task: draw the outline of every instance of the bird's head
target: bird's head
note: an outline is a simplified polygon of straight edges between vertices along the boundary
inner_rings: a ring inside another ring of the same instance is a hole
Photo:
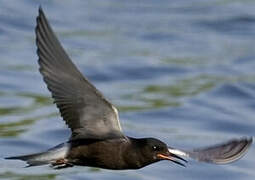
[[[157,139],[153,138],[143,138],[141,139],[137,139],[138,141],[139,146],[139,150],[142,156],[139,157],[142,157],[142,162],[143,160],[144,164],[149,164],[162,160],[168,160],[173,162],[182,166],[186,166],[181,162],[177,160],[180,160],[184,162],[188,162],[186,160],[170,152],[169,151],[167,145],[163,142]]]

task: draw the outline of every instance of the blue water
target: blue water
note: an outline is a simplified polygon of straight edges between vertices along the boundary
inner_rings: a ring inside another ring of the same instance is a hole
[[[231,179],[254,180],[255,156],[254,145],[250,150],[241,160],[232,164],[218,166],[190,161],[186,169],[169,162],[159,162],[139,170],[115,171],[85,167],[77,167],[61,170],[54,170],[47,166],[31,168],[23,168],[25,164],[19,161],[6,161],[3,157],[42,151],[66,140],[69,136],[70,132],[62,121],[38,70],[34,29],[39,4],[41,4],[50,22],[66,50],[80,69],[106,97],[112,101],[119,110],[121,121],[125,134],[137,137],[157,137],[173,147],[188,148],[199,147],[221,142],[233,138],[245,136],[254,136],[255,124],[255,11],[255,2],[250,0],[224,0],[188,0],[169,1],[161,0],[136,0],[122,1],[118,0],[90,1],[77,0],[73,1],[56,1],[0,0],[0,179],[44,180],[49,179],[111,179],[142,179],[146,180],[163,179]]]

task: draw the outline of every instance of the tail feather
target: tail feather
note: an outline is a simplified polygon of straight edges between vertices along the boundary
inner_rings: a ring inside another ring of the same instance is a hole
[[[43,153],[29,154],[31,155],[17,156],[7,157],[4,159],[17,160],[27,161],[25,162],[29,165],[25,167],[38,166],[47,164],[51,163],[50,162],[49,158],[47,161],[47,159],[43,160],[43,159],[39,157],[44,157],[42,156],[47,155],[47,152],[41,152]]]
[[[19,160],[26,161],[26,163],[29,165],[26,167],[37,166],[38,166],[52,163],[59,159],[64,158],[65,158],[69,149],[69,143],[64,143],[50,149],[47,151],[40,153],[31,154],[22,156],[18,156],[6,157],[5,159],[15,160]]]

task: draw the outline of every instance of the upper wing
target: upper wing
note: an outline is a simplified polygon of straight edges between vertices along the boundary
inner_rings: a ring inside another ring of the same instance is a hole
[[[212,146],[204,148],[196,149],[190,151],[186,151],[169,148],[169,152],[170,152],[176,155],[184,156],[189,157],[195,159],[199,161],[211,163],[220,164],[225,164],[233,162],[237,160],[243,156],[245,154],[252,143],[252,138],[246,139],[248,138],[244,138],[242,139],[234,139],[225,143]]]
[[[51,92],[55,102],[60,111],[61,115],[69,127],[72,131],[72,139],[83,138],[91,138],[102,139],[112,137],[118,137],[123,136],[119,122],[117,109],[109,102],[102,95],[80,72],[72,62],[64,50],[51,28],[45,16],[43,11],[40,6],[39,11],[39,15],[37,18],[37,25],[35,30],[36,36],[37,53],[39,57],[40,72],[50,92]]]

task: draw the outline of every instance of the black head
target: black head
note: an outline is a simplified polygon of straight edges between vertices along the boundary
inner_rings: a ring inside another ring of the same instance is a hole
[[[169,152],[167,145],[163,142],[157,139],[153,138],[143,138],[141,139],[136,139],[135,141],[136,147],[139,147],[139,149],[141,156],[141,160],[145,166],[146,165],[156,162],[157,162],[161,160],[168,160],[176,163],[180,165],[185,166],[185,165],[176,160],[178,159],[182,160],[186,162],[187,161],[178,156]]]

